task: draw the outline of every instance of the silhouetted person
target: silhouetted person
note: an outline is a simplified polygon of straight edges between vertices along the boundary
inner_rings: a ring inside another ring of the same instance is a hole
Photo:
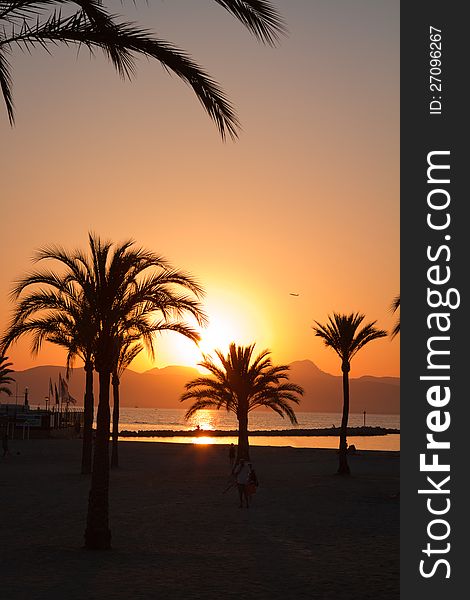
[[[235,446],[232,442],[230,445],[229,452],[229,459],[230,465],[233,469],[233,466],[235,461],[235,457],[236,451]]]
[[[246,487],[246,491],[249,498],[252,494],[256,493],[256,490],[258,486],[258,479],[255,471],[253,468],[251,463],[248,463],[248,464],[250,470],[249,472],[248,483]]]
[[[3,457],[10,453],[8,443],[8,435],[5,433],[2,438]]]
[[[239,463],[234,470],[234,474],[236,479],[240,502],[239,507],[242,508],[243,506],[243,499],[245,499],[246,508],[249,508],[249,500],[248,487],[251,469],[251,465],[243,459],[240,459]]]

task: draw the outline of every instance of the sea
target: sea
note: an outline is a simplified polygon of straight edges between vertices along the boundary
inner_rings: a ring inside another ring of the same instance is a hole
[[[302,448],[338,448],[338,436],[270,436],[268,432],[274,430],[288,430],[339,427],[341,422],[341,413],[296,412],[299,425],[292,425],[288,419],[283,419],[274,412],[257,410],[249,414],[249,430],[266,430],[268,435],[250,436],[250,446],[288,446]],[[121,407],[120,412],[120,431],[128,431],[171,430],[176,432],[194,430],[199,426],[200,430],[237,430],[237,421],[234,415],[223,410],[202,410],[188,420],[184,419],[185,409],[129,408]],[[348,444],[354,444],[357,450],[377,450],[400,451],[400,435],[394,433],[376,436],[348,436]],[[224,444],[237,443],[237,438],[229,435],[215,437],[200,435],[194,437],[180,436],[176,435],[169,437],[119,437],[123,441],[207,444]],[[349,427],[369,426],[400,430],[400,415],[394,414],[350,413],[348,423]]]

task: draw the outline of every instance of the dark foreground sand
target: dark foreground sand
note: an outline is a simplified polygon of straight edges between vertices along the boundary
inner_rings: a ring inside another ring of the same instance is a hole
[[[0,459],[1,527],[0,574],[2,600],[107,600],[278,599],[385,600],[399,597],[399,453],[365,452],[350,457],[351,478],[335,476],[337,456],[334,450],[253,447],[251,456],[261,484],[250,509],[239,509],[235,487],[224,494],[229,472],[227,447],[121,442],[121,467],[111,475],[110,521],[113,538],[113,551],[92,552],[81,549],[90,479],[79,474],[81,440],[32,440],[11,442],[12,455]]]

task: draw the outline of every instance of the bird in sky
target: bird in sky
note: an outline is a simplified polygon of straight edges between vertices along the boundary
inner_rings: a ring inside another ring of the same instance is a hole
[[[297,293],[290,293],[291,297],[292,296],[298,297],[300,295]]]

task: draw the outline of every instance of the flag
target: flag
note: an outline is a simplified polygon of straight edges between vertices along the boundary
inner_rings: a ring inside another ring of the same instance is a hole
[[[72,404],[76,404],[76,400],[71,396],[68,389],[68,385],[65,379],[61,377],[63,376],[59,373],[59,382],[61,402],[65,402],[67,406],[69,403]]]
[[[56,405],[59,405],[59,395],[58,391],[57,386],[58,385],[54,384],[55,390],[55,401]]]
[[[59,374],[59,387],[60,403],[67,403],[68,392],[68,388],[66,383],[64,379],[62,377],[60,373]]]

